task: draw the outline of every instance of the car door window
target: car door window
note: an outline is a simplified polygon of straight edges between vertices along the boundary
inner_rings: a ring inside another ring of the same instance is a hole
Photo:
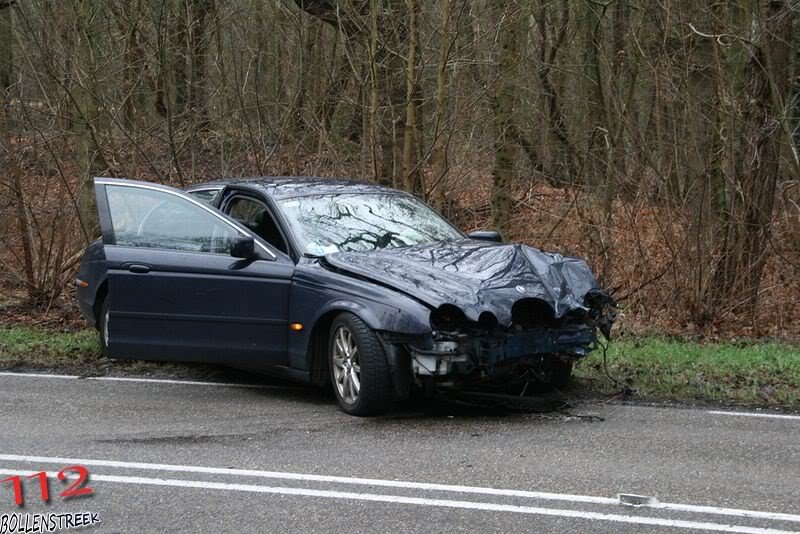
[[[214,201],[219,193],[220,189],[200,189],[196,190],[188,191],[186,192],[191,195],[195,198],[207,204],[212,205]]]
[[[241,196],[236,196],[229,203],[226,211],[230,216],[249,228],[276,248],[284,253],[288,253],[288,248],[278,226],[265,204],[257,200]]]
[[[107,185],[106,191],[115,243],[120,246],[141,247],[220,254],[229,254],[231,241],[240,234],[235,227],[208,210],[184,198],[165,191],[134,187]]]

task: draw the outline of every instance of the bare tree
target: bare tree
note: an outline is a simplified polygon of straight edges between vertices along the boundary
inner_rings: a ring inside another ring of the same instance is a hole
[[[45,302],[61,296],[82,246],[97,235],[91,177],[102,174],[152,180],[180,186],[220,176],[301,174],[359,177],[405,189],[428,199],[466,229],[494,227],[505,236],[563,252],[585,255],[625,301],[635,322],[662,321],[702,328],[745,322],[758,331],[800,331],[800,290],[791,285],[800,257],[796,235],[800,91],[798,83],[797,3],[789,0],[734,0],[727,2],[548,0],[490,2],[486,0],[307,0],[220,2],[213,0],[133,0],[125,2],[0,0],[1,155],[6,173],[0,180],[0,283],[24,289],[32,301]]]
[[[755,311],[768,244],[771,240],[773,211],[775,203],[777,185],[780,177],[781,121],[787,110],[786,96],[789,92],[795,17],[796,11],[788,0],[759,0],[754,7],[750,40],[746,48],[747,59],[744,65],[742,94],[743,102],[740,129],[735,135],[735,144],[723,216],[723,228],[720,258],[715,277],[714,291],[724,303],[726,295],[729,302],[732,292],[744,292],[745,297],[740,300],[751,312]]]

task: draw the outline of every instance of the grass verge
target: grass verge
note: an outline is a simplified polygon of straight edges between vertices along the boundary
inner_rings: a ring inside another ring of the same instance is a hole
[[[607,355],[608,371],[618,382],[638,391],[633,397],[656,400],[701,401],[800,408],[800,345],[774,342],[754,342],[705,344],[692,341],[651,337],[617,339],[609,345]],[[174,376],[212,376],[220,372],[218,368],[206,366],[111,360],[101,357],[96,331],[87,329],[71,330],[23,326],[0,326],[0,370],[47,370],[83,374],[160,374]],[[604,373],[602,351],[596,351],[577,365],[574,372],[578,393],[590,395],[614,395],[622,386],[613,384]]]
[[[0,326],[0,370],[37,371],[63,372],[91,376],[113,373],[138,375],[142,374],[189,377],[209,377],[220,373],[218,368],[194,364],[176,364],[129,360],[112,360],[102,357],[97,330],[90,329],[61,329],[25,326]]]
[[[96,332],[92,330],[78,330],[74,331],[22,326],[13,326],[9,327],[0,327],[0,366],[7,369],[16,367],[43,368],[96,365],[100,355],[99,345]]]
[[[642,338],[624,338],[610,343],[607,352],[607,365],[609,374],[621,383],[636,390],[636,397],[689,401],[708,401],[743,404],[800,407],[800,345],[779,342],[701,343],[686,340],[646,337]],[[591,390],[608,394],[621,389],[621,385],[615,386],[604,373],[602,351],[597,351],[575,368],[575,377],[579,383]]]

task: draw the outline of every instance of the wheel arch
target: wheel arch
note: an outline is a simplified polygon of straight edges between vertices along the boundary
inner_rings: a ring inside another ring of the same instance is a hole
[[[332,303],[321,310],[314,322],[309,335],[307,354],[312,384],[323,387],[330,383],[330,375],[327,355],[330,330],[335,318],[342,313],[351,313],[361,319],[373,330],[381,330],[381,322],[376,313],[362,304],[351,301],[340,300]]]
[[[108,296],[108,279],[105,277],[98,287],[95,293],[94,303],[92,307],[95,320],[95,325],[99,330],[100,324],[100,315],[102,311],[102,307],[103,303]]]

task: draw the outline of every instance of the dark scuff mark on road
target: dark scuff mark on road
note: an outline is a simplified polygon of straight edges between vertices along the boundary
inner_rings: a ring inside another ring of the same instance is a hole
[[[174,444],[229,443],[258,440],[263,442],[277,434],[287,434],[298,431],[299,429],[286,427],[282,428],[274,427],[269,432],[220,434],[187,434],[160,436],[138,437],[123,437],[93,440],[94,443],[105,444],[134,444],[151,445]],[[316,433],[323,432],[323,429],[302,429],[302,433]]]
[[[164,436],[142,437],[125,437],[106,439],[93,440],[94,443],[111,444],[141,444],[145,445],[178,444],[219,443],[238,441],[244,441],[264,438],[264,434],[221,434],[219,435],[184,435]]]

